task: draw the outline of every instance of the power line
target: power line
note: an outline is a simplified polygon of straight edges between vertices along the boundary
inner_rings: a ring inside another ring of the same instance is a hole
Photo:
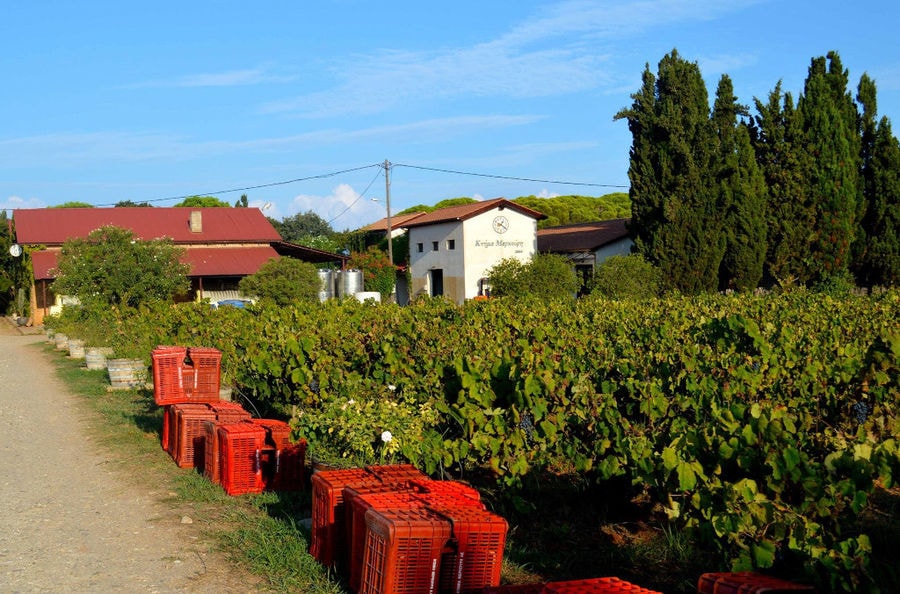
[[[462,175],[518,181],[523,181],[564,185],[616,188],[627,188],[630,186],[624,185],[606,184],[583,182],[575,182],[556,180],[551,180],[489,174],[478,173],[436,168],[425,167],[406,164],[393,164],[393,167],[404,167],[421,170]]]
[[[374,182],[380,177],[381,173],[380,170],[373,178],[363,192],[358,195],[358,197],[341,212],[328,221],[327,222],[329,225],[350,210],[353,206],[359,202],[368,191],[371,187]],[[378,165],[378,167],[382,167],[382,165]]]
[[[382,167],[381,163],[377,164],[368,165],[322,174],[282,181],[274,182],[239,188],[235,188],[210,192],[195,193],[172,197],[146,200],[142,201],[148,203],[161,202],[175,200],[183,200],[195,196],[213,196],[219,194],[224,194],[285,185],[317,179],[323,179],[374,167]],[[106,204],[101,206],[116,206],[113,204]]]
[[[198,192],[177,196],[145,200],[140,202],[147,203],[155,203],[186,199],[195,196],[212,196],[286,185],[318,179],[324,179],[375,167],[384,168],[384,163],[377,163],[321,174],[237,188],[206,192]],[[552,184],[588,187],[617,188],[628,188],[628,185],[609,184],[542,179],[500,175],[412,165],[391,163],[391,168],[403,167],[425,171],[477,177]],[[332,220],[337,219],[349,210],[366,192],[362,193],[360,197]],[[100,204],[99,206],[115,206],[115,204]],[[374,178],[366,190],[374,183]]]

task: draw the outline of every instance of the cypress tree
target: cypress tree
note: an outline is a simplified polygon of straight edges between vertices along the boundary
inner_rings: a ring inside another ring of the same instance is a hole
[[[811,261],[812,235],[816,214],[812,205],[806,180],[810,166],[810,155],[804,152],[802,123],[794,105],[791,93],[783,93],[780,80],[768,96],[767,103],[755,98],[755,104],[758,115],[754,118],[751,133],[754,149],[767,186],[767,248],[764,267],[764,283],[806,283],[811,279],[807,263]]]
[[[731,79],[726,75],[722,75],[717,89],[712,118],[718,139],[717,172],[719,192],[719,208],[723,217],[723,233],[726,245],[719,273],[719,289],[754,290],[761,280],[766,249],[765,181],[758,165],[746,123],[738,123],[738,115],[747,116],[747,108],[737,103]]]
[[[850,249],[857,229],[861,199],[860,170],[861,141],[858,126],[858,113],[855,103],[847,90],[848,74],[843,68],[837,52],[829,52],[826,58],[813,58],[798,107],[802,119],[806,151],[813,157],[809,171],[808,182],[813,199],[812,204],[816,213],[813,230],[809,273],[812,281],[823,281],[833,277],[842,277],[848,274],[851,254]]]
[[[698,66],[683,59],[675,49],[659,61],[656,83],[647,65],[645,69],[642,88],[634,95],[631,108],[620,111],[615,119],[627,119],[633,136],[629,173],[633,210],[632,227],[637,251],[663,271],[666,286],[690,293],[715,290],[725,244],[720,213],[717,207],[714,177],[711,173],[714,154],[714,136],[709,114],[708,94]]]
[[[862,213],[857,240],[854,244],[854,270],[858,284],[863,286],[896,285],[900,279],[900,146],[892,133],[890,121],[886,118],[877,121],[876,83],[865,73],[859,82],[857,99],[862,108],[860,124],[862,147],[861,151],[863,196],[864,207]]]

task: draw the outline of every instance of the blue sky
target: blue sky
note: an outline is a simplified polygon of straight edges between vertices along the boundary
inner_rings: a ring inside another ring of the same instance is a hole
[[[653,69],[672,48],[701,67],[711,98],[721,74],[728,73],[742,104],[765,98],[779,80],[797,98],[811,59],[837,49],[850,75],[852,91],[865,71],[877,81],[879,115],[900,119],[900,4],[893,2],[707,0],[452,2],[334,0],[149,2],[45,1],[6,3],[0,23],[0,114],[0,209],[36,208],[74,200],[105,206],[125,199],[170,206],[186,195],[211,194],[233,203],[242,193],[276,219],[313,209],[338,230],[360,227],[385,215],[384,160],[391,161],[391,211],[460,196],[484,198],[573,194],[596,195],[626,190],[630,139],[625,121],[613,122],[614,113],[630,104],[646,62]]]

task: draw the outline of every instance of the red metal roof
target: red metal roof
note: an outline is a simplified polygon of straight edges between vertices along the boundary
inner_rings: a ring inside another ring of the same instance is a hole
[[[280,258],[279,254],[270,246],[232,247],[223,246],[206,248],[200,247],[186,247],[182,261],[191,264],[190,277],[233,276],[245,276],[257,272],[262,265],[272,258]],[[54,279],[59,250],[42,250],[31,253],[35,280]]]
[[[276,251],[269,246],[251,247],[192,248],[187,248],[182,261],[191,264],[191,272],[187,275],[193,277],[228,276],[244,276],[256,273],[261,266],[271,259],[280,257]]]
[[[416,218],[401,226],[408,228],[440,223],[466,220],[494,208],[500,207],[515,210],[538,220],[546,218],[545,214],[502,198],[494,199],[438,209]]]
[[[113,208],[61,208],[19,209],[12,211],[18,243],[26,245],[60,245],[70,238],[85,237],[92,231],[103,226],[112,225],[132,230],[138,238],[144,240],[167,237],[180,244],[217,243],[267,243],[281,240],[280,236],[258,208],[127,207]],[[191,212],[199,212],[202,230],[196,233],[191,230]]]
[[[58,251],[35,251],[30,254],[34,277],[37,280],[52,279],[56,276],[50,272],[56,267]]]
[[[540,229],[537,233],[538,251],[542,253],[550,252],[559,253],[568,253],[593,251],[615,241],[628,237],[627,224],[631,219],[614,219],[610,220],[582,223]]]

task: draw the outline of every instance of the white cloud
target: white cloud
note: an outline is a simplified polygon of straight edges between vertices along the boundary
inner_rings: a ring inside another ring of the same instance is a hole
[[[328,222],[334,230],[356,229],[378,220],[386,216],[386,207],[382,201],[375,202],[369,197],[364,197],[357,192],[348,184],[340,184],[327,196],[321,196],[302,194],[294,197],[289,208],[289,216],[311,210]]]
[[[31,198],[25,199],[21,197],[13,195],[8,197],[4,200],[0,201],[0,210],[30,209],[35,208],[42,208],[45,206],[44,202],[37,198]]]
[[[126,88],[167,88],[224,87],[245,86],[261,84],[290,82],[297,77],[271,74],[267,68],[254,68],[250,69],[234,70],[220,72],[191,74],[182,76],[169,80],[160,79],[131,84]]]
[[[324,117],[355,113],[375,113],[403,103],[454,97],[497,96],[512,99],[555,96],[620,84],[615,55],[622,38],[642,33],[655,28],[688,22],[709,20],[739,10],[760,0],[737,0],[730,2],[715,0],[648,0],[621,4],[598,1],[576,0],[557,4],[511,28],[506,34],[479,44],[436,52],[380,50],[367,55],[354,55],[335,66],[339,83],[330,89],[264,105],[265,112],[292,112],[305,117]],[[607,48],[597,44],[598,40],[607,42]]]

